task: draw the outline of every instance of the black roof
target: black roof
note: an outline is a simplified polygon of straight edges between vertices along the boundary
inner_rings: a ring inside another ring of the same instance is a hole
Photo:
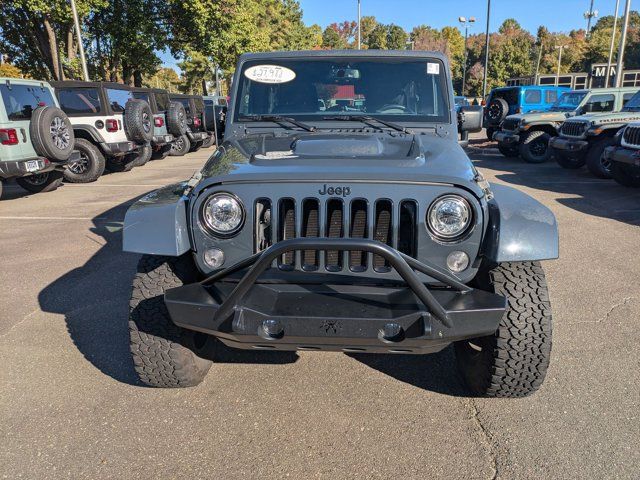
[[[259,59],[294,58],[315,57],[393,57],[424,58],[439,59],[446,63],[447,59],[443,52],[419,50],[377,50],[373,49],[359,50],[350,49],[348,50],[318,50],[296,51],[277,51],[269,52],[249,53],[241,54],[239,62],[250,60]]]
[[[48,82],[55,88],[99,88],[101,87],[113,89],[131,90],[135,87],[119,83],[113,82],[89,82],[78,80],[66,80],[64,81],[56,81]]]

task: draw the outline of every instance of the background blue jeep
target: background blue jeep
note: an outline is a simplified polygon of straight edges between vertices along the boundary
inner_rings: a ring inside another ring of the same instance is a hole
[[[540,111],[548,109],[557,99],[560,94],[570,89],[566,87],[544,86],[517,86],[515,87],[502,87],[493,89],[488,96],[484,113],[484,120],[483,125],[486,129],[486,133],[489,140],[491,140],[494,132],[499,128],[501,123],[508,115],[536,111]]]

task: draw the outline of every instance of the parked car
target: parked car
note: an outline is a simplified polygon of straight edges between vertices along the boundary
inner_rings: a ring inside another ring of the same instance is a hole
[[[76,139],[75,144],[81,155],[80,160],[69,163],[64,177],[68,182],[85,183],[97,180],[107,167],[112,171],[127,171],[135,166],[141,154],[145,155],[144,146],[149,144],[153,136],[153,119],[150,106],[145,101],[132,99],[131,88],[123,84],[104,82],[64,81],[52,82],[61,107],[68,116],[73,126]]]
[[[4,182],[9,179],[15,179],[20,186],[30,192],[37,193],[55,190],[62,183],[64,166],[71,157],[72,162],[80,156],[74,149],[74,135],[71,123],[66,115],[59,107],[52,88],[47,82],[12,78],[0,78],[0,197]]]
[[[640,122],[635,121],[620,129],[614,137],[613,145],[606,148],[604,154],[605,158],[610,164],[610,171],[614,180],[622,186],[640,188]]]
[[[624,105],[637,91],[637,87],[614,88],[585,90],[575,90],[563,93],[549,110],[542,112],[534,112],[526,114],[512,115],[506,117],[501,126],[501,131],[495,133],[494,138],[498,143],[498,147],[501,153],[508,157],[514,157],[520,155],[523,160],[530,163],[541,163],[546,161],[550,158],[549,140],[559,134],[560,128],[567,118],[588,113],[619,111]]]
[[[456,109],[457,112],[459,112],[462,106],[470,106],[470,104],[466,96],[455,96],[454,98],[454,102]]]
[[[548,110],[555,103],[560,95],[570,89],[565,87],[547,86],[517,86],[515,87],[502,87],[493,89],[488,96],[484,113],[484,120],[483,124],[486,130],[487,138],[493,140],[493,135],[499,128],[502,121],[509,115]]]
[[[179,136],[183,135],[187,132],[186,112],[182,104],[178,102],[172,102],[169,97],[169,93],[165,90],[161,89],[143,88],[135,87],[131,90],[133,98],[146,101],[149,105],[153,114],[154,128],[154,132],[153,137],[150,143],[150,152],[147,159],[163,159],[169,154],[172,142]]]
[[[611,178],[611,164],[604,154],[606,148],[614,144],[614,137],[619,130],[630,122],[640,121],[640,92],[636,92],[625,104],[621,111],[615,112],[588,113],[567,119],[562,125],[559,132],[559,136],[551,138],[549,145],[558,164],[564,168],[573,169],[579,168],[586,164],[591,173],[600,178]]]
[[[204,102],[201,96],[180,94],[170,94],[170,99],[175,102],[179,103],[184,107],[187,118],[187,129],[185,134],[177,138],[172,145],[170,155],[181,156],[189,152],[193,152],[199,150],[210,135],[205,129],[204,106]]]
[[[140,199],[126,213],[123,232],[123,249],[142,254],[134,282],[129,325],[132,359],[142,383],[159,387],[184,387],[199,384],[209,370],[218,342],[248,350],[324,350],[365,353],[414,354],[437,352],[454,342],[458,366],[474,394],[511,397],[527,396],[542,384],[551,354],[551,310],[541,260],[558,257],[558,235],[555,217],[545,206],[515,188],[488,184],[460,147],[448,58],[440,52],[353,50],[242,54],[235,72],[231,106],[227,119],[223,143],[191,181],[167,186]],[[319,110],[317,86],[328,92],[353,89],[361,93],[367,114]],[[482,107],[462,107],[461,129],[481,131]]]

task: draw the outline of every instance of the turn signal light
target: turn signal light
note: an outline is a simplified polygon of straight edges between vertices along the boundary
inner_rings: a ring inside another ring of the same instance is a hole
[[[117,132],[119,128],[118,127],[118,121],[115,119],[107,119],[105,123],[107,132]]]
[[[0,129],[0,141],[2,145],[15,145],[19,144],[19,141],[16,129]]]
[[[164,126],[164,121],[162,117],[154,117],[154,123],[155,127],[160,127]]]

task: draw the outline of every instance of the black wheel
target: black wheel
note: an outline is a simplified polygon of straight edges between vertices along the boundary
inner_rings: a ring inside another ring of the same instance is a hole
[[[129,317],[130,347],[135,369],[141,381],[149,386],[170,388],[195,386],[202,382],[211,366],[217,340],[213,337],[183,329],[175,325],[170,318],[164,302],[164,292],[168,289],[197,281],[196,267],[188,254],[181,257],[160,257],[145,255],[139,260],[137,276],[134,278]]]
[[[468,387],[474,394],[495,397],[524,397],[536,391],[543,383],[550,360],[552,341],[552,317],[546,282],[543,270],[538,262],[503,263],[492,269],[481,271],[476,278],[477,287],[503,295],[508,298],[508,307],[495,334],[490,336],[456,342],[455,347],[457,365]]]
[[[88,140],[80,138],[76,138],[75,143],[75,148],[80,152],[80,160],[68,164],[64,172],[64,179],[71,183],[87,183],[95,181],[104,173],[106,164],[104,156],[98,148]]]
[[[556,150],[554,156],[556,161],[562,168],[569,169],[578,169],[584,166],[586,161],[583,155],[572,154],[561,151]]]
[[[169,149],[162,149],[158,151],[153,151],[151,155],[151,160],[160,160],[166,158],[169,154]]]
[[[607,147],[612,145],[616,142],[613,137],[605,137],[593,143],[588,150],[586,157],[586,163],[587,167],[592,174],[599,178],[607,179],[612,178],[611,167],[611,161],[605,158],[604,152]]]
[[[182,136],[187,132],[187,117],[184,105],[178,102],[170,102],[168,111],[166,115],[168,132],[177,137]]]
[[[75,138],[72,125],[67,116],[60,108],[49,106],[43,106],[35,109],[32,114],[30,124],[30,138],[35,151],[40,155],[54,161],[64,161],[68,159],[74,148],[74,142]]]
[[[148,144],[140,147],[134,161],[134,166],[139,167],[144,165],[151,159],[152,151],[151,146]]]
[[[63,173],[60,171],[55,171],[16,178],[16,183],[24,189],[32,193],[40,193],[54,191],[63,183]]]
[[[487,116],[493,124],[499,124],[507,115],[509,111],[509,105],[507,101],[501,98],[496,98],[491,101],[487,107],[486,112]]]
[[[549,134],[543,131],[529,131],[522,136],[519,149],[521,157],[528,163],[543,163],[547,161],[550,155],[549,141],[551,137]]]
[[[613,179],[622,186],[636,188],[640,187],[640,167],[618,162],[611,162],[611,171]]]
[[[186,135],[182,135],[177,137],[171,145],[171,149],[170,150],[169,155],[174,156],[182,156],[189,152],[191,145],[190,141]]]
[[[203,142],[201,141],[195,141],[197,142],[193,142],[189,150],[189,152],[196,152],[202,148],[203,144]]]
[[[152,112],[148,103],[144,100],[132,99],[125,104],[124,119],[125,130],[129,139],[141,143],[148,143],[152,140],[154,131],[154,121]]]
[[[518,146],[509,146],[498,143],[498,149],[503,156],[508,157],[516,157],[519,155],[519,151]]]
[[[491,127],[486,127],[486,135],[488,140],[493,141],[493,135],[495,134],[496,130],[495,128]]]
[[[202,144],[202,148],[208,148],[214,145],[214,135],[215,134],[211,133],[208,138],[203,141]]]

